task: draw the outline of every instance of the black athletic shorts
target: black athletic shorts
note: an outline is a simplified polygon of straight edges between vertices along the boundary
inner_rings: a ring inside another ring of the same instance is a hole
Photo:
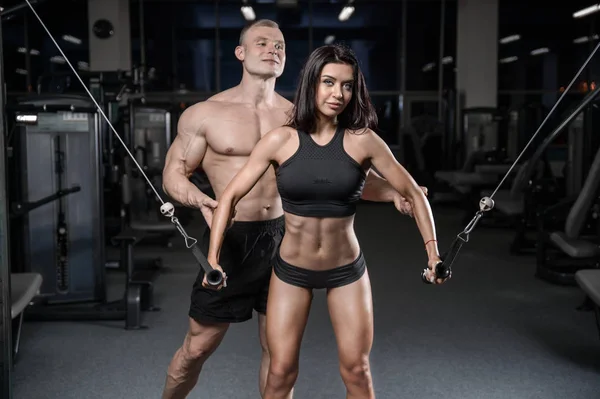
[[[341,287],[352,283],[360,279],[364,274],[366,270],[366,262],[362,251],[355,260],[349,264],[332,268],[327,270],[317,271],[303,268],[292,265],[282,259],[278,251],[274,260],[274,271],[276,276],[285,283],[299,287],[311,289],[324,289]]]
[[[272,261],[277,251],[284,234],[284,216],[279,218],[265,221],[236,221],[226,233],[220,255],[219,263],[227,276],[227,286],[218,291],[205,288],[201,285],[205,272],[200,269],[192,291],[189,316],[199,322],[225,322],[234,323],[241,322],[251,319],[253,310],[265,314],[269,285],[272,269]],[[210,230],[207,228],[200,242],[203,253],[207,254],[210,240]]]

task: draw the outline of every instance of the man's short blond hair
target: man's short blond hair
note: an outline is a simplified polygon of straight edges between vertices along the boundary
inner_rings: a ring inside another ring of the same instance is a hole
[[[271,20],[267,19],[262,19],[254,21],[253,22],[245,26],[242,30],[240,34],[239,41],[239,45],[242,45],[244,40],[245,35],[248,30],[255,27],[268,27],[272,28],[279,29],[279,25],[275,22]]]

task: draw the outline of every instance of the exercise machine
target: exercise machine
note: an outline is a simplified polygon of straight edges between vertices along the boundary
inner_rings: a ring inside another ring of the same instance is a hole
[[[11,273],[11,262],[9,251],[9,210],[6,179],[8,175],[7,171],[5,133],[6,122],[5,117],[5,98],[3,65],[2,34],[2,23],[0,20],[0,84],[0,134],[0,397],[8,399],[12,398],[12,373],[19,346],[20,335],[24,312],[32,298],[37,294],[42,282],[42,276],[37,273]],[[11,10],[4,10],[2,16],[6,15]]]
[[[528,233],[536,230],[538,212],[542,209],[557,203],[567,196],[567,186],[572,193],[577,193],[581,186],[581,181],[577,182],[576,175],[581,175],[590,163],[586,162],[582,164],[578,159],[581,149],[581,141],[574,140],[582,135],[578,128],[578,118],[582,118],[582,112],[592,105],[596,100],[599,94],[599,89],[595,89],[589,93],[577,104],[571,107],[558,125],[545,138],[542,143],[535,147],[535,151],[522,165],[521,169],[516,174],[510,188],[505,190],[499,190],[496,194],[496,201],[495,212],[504,217],[510,218],[514,222],[515,234],[509,250],[514,254],[522,254],[535,251],[536,239],[528,239]],[[553,229],[562,222],[555,219],[548,219],[545,223],[546,228]],[[567,154],[568,147],[574,147],[579,144],[580,149],[571,148]],[[570,139],[573,143],[567,144],[560,139],[566,140]],[[569,133],[563,135],[569,128],[574,129]]]
[[[167,151],[172,141],[171,132],[171,114],[168,110],[152,107],[135,105],[136,101],[132,98],[129,102],[129,110],[128,117],[130,129],[131,149],[135,156],[137,162],[142,168],[154,186],[160,189],[162,185],[162,175]],[[176,234],[176,227],[162,216],[158,210],[159,203],[153,193],[137,170],[131,170],[128,174],[131,178],[131,195],[132,209],[130,222],[134,229],[150,233],[160,242],[166,246],[171,247],[170,239]]]
[[[88,100],[72,96],[36,96],[30,99],[22,99],[14,108],[18,125],[14,144],[15,172],[19,173],[16,180],[14,206],[31,203],[53,194],[78,187],[76,195],[62,196],[51,202],[24,212],[20,223],[14,225],[15,237],[21,237],[22,250],[14,251],[22,254],[22,271],[40,273],[44,278],[40,296],[48,304],[104,300],[105,275],[103,269],[104,250],[102,188],[101,162],[99,150],[99,120]]]
[[[599,195],[600,181],[600,147],[599,147],[580,192],[574,198],[570,196],[550,206],[538,211],[537,217],[536,276],[547,281],[564,285],[576,285],[575,274],[582,269],[596,269],[600,267],[600,248],[598,244],[600,228],[600,199]],[[547,222],[550,218],[556,221],[564,221],[564,229],[552,231],[547,228]]]
[[[18,126],[16,138],[14,170],[21,171],[20,180],[23,184],[15,191],[14,210],[29,208],[10,226],[18,240],[12,240],[14,259],[20,260],[13,267],[21,271],[41,273],[43,281],[40,291],[26,315],[27,320],[125,320],[127,329],[141,328],[139,315],[144,305],[152,303],[151,299],[138,299],[139,286],[144,283],[137,276],[128,256],[123,256],[125,275],[125,291],[123,300],[108,303],[106,290],[105,243],[103,220],[103,185],[100,148],[100,119],[96,108],[89,98],[76,96],[38,96],[22,99],[13,108]],[[54,193],[63,193],[39,206],[39,197],[51,198]],[[21,204],[38,204],[35,208]],[[157,310],[152,305],[146,310]]]

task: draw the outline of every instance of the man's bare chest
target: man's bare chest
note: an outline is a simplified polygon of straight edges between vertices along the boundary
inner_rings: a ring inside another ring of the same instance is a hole
[[[279,110],[269,111],[239,112],[236,115],[229,114],[211,118],[206,134],[207,142],[212,150],[217,153],[227,155],[249,155],[262,137],[270,131],[283,125],[287,121],[285,113]]]

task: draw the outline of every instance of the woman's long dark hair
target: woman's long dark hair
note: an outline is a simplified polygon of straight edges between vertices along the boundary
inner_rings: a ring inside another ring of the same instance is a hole
[[[316,127],[316,107],[315,103],[316,89],[320,79],[320,75],[324,66],[330,63],[346,64],[352,67],[354,72],[354,78],[353,91],[351,100],[344,110],[338,117],[338,123],[341,127],[352,130],[377,129],[378,118],[370,98],[363,75],[354,52],[349,47],[337,44],[321,46],[313,51],[306,62],[301,72],[295,96],[294,104],[289,121],[287,125],[304,132],[309,133],[313,132]]]

